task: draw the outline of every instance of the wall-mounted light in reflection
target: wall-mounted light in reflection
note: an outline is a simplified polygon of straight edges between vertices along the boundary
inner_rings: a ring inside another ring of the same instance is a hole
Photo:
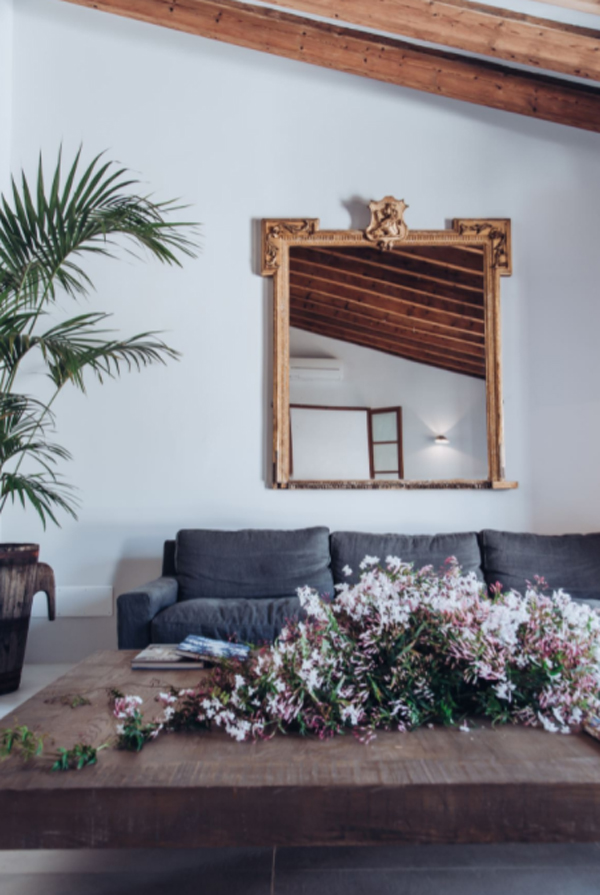
[[[437,435],[434,440],[436,445],[449,445],[449,440],[446,436],[442,435]]]

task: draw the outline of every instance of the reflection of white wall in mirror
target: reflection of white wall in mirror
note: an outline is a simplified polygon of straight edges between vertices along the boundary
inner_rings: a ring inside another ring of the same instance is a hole
[[[346,411],[292,407],[290,411],[293,459],[293,480],[349,480],[369,478],[369,454],[367,416],[364,411]]]
[[[382,407],[399,405],[403,410],[404,478],[416,480],[439,479],[486,479],[488,475],[485,381],[406,360],[345,342],[291,328],[290,344],[293,355],[320,355],[338,358],[344,364],[344,380],[340,382],[290,382],[290,400],[294,403]],[[445,435],[451,442],[442,449],[433,441],[437,435]]]

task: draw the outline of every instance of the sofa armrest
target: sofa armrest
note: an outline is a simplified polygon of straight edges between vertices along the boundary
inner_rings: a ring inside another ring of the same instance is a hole
[[[178,595],[178,580],[173,577],[163,576],[132,591],[120,595],[117,600],[118,649],[143,649],[151,643],[151,623],[154,617],[162,610],[175,603]]]

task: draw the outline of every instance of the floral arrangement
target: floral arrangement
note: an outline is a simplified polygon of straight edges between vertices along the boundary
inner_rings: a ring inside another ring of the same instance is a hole
[[[367,743],[378,729],[408,731],[425,724],[443,723],[470,730],[466,718],[485,717],[495,724],[511,722],[543,727],[548,731],[566,733],[600,717],[600,615],[560,590],[546,596],[544,580],[538,578],[524,595],[495,586],[489,593],[473,573],[464,576],[453,557],[438,575],[431,566],[419,569],[390,556],[382,567],[377,557],[365,557],[358,585],[340,584],[335,600],[325,600],[308,587],[298,591],[305,619],[288,623],[275,643],[252,652],[246,661],[226,658],[194,689],[171,689],[157,696],[164,709],[152,722],[144,719],[141,697],[114,690],[107,691],[117,723],[115,747],[137,752],[163,732],[220,728],[239,741],[292,732],[324,738],[349,731]],[[42,756],[45,736],[19,726],[0,731],[0,761],[14,754],[26,761]],[[52,770],[78,770],[96,763],[98,751],[107,747],[80,743],[56,750]]]
[[[575,603],[562,590],[546,596],[541,578],[522,595],[495,587],[489,593],[473,573],[464,576],[453,557],[439,575],[430,567],[419,569],[390,556],[382,568],[377,557],[365,557],[358,585],[340,584],[336,598],[329,602],[307,587],[298,592],[306,619],[287,624],[275,644],[256,650],[247,662],[223,661],[197,689],[161,693],[162,716],[147,724],[142,716],[139,697],[118,695],[113,710],[120,722],[117,746],[137,750],[164,731],[195,730],[216,726],[240,741],[292,732],[324,738],[350,730],[366,743],[377,729],[407,731],[428,723],[461,724],[461,730],[469,730],[466,716],[484,716],[496,723],[517,722],[564,734],[579,726],[586,715],[600,710],[600,617],[585,605]]]

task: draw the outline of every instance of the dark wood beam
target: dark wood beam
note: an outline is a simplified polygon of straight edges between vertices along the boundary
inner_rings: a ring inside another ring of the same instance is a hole
[[[347,285],[317,276],[306,276],[295,274],[291,278],[291,287],[302,290],[309,297],[317,295],[330,297],[401,315],[409,321],[413,319],[450,328],[457,332],[466,331],[480,335],[484,335],[484,319],[470,317],[460,313],[447,313],[431,307],[419,296],[415,300],[397,295],[392,297],[378,293],[367,292],[364,288],[354,285]]]
[[[349,287],[369,295],[391,297],[421,307],[439,311],[445,314],[468,318],[482,322],[484,318],[483,303],[477,305],[451,298],[447,295],[443,296],[418,288],[385,281],[376,276],[340,270],[324,265],[298,261],[290,269],[290,281],[299,281],[308,286],[306,280],[322,280],[326,282]]]
[[[485,346],[485,336],[483,332],[474,332],[415,317],[397,308],[392,311],[360,301],[335,296],[313,290],[308,291],[292,286],[290,290],[290,304],[294,304],[299,301],[319,314],[323,310],[333,309],[358,313],[364,318],[368,318],[381,325],[391,324],[403,326],[420,337],[437,336],[447,341],[466,342],[481,347]]]
[[[377,321],[365,315],[343,312],[336,309],[313,305],[314,303],[295,299],[290,303],[290,319],[301,317],[306,320],[314,320],[316,324],[340,326],[349,331],[389,340],[396,340],[398,344],[417,349],[421,348],[461,358],[471,358],[474,362],[485,364],[485,346],[468,342],[452,341],[436,336],[419,334],[406,327]]]
[[[389,254],[396,258],[411,258],[429,261],[430,266],[439,266],[445,269],[484,274],[484,262],[483,251],[473,252],[471,248],[451,246],[445,247],[440,245],[428,246],[410,246],[400,244],[392,249]]]
[[[434,94],[600,133],[600,91],[582,85],[418,46],[389,38],[335,26],[261,7],[225,0],[63,0],[82,6],[112,13],[296,60]]]
[[[498,59],[594,80],[600,80],[600,33],[596,30],[574,26],[465,0],[269,0],[270,4],[351,23],[356,25],[433,43]],[[544,0],[555,4],[600,14],[600,4],[595,0]]]
[[[312,331],[322,335],[330,335],[334,332],[339,333],[336,337],[343,341],[355,338],[360,338],[364,346],[376,350],[382,349],[397,353],[401,356],[408,357],[424,364],[428,364],[432,361],[451,364],[460,370],[467,369],[472,372],[480,372],[485,371],[485,358],[475,358],[471,356],[439,349],[432,346],[408,340],[401,340],[388,335],[384,330],[377,335],[371,330],[364,330],[358,327],[351,327],[344,323],[337,323],[333,321],[315,320],[311,314],[306,315],[295,312],[290,319],[290,325],[300,328],[306,327],[316,327]]]
[[[382,340],[376,350],[383,353],[453,372],[485,380],[485,369],[475,365],[467,371],[466,365],[460,362],[422,352],[418,354],[400,349],[397,345]],[[361,336],[337,330],[334,326],[326,330],[312,325],[309,320],[301,323],[292,324],[302,330],[326,337],[355,344],[365,348],[373,348],[373,345],[369,339],[365,339]]]
[[[476,271],[436,264],[429,259],[416,256],[410,253],[403,254],[399,251],[382,251],[378,249],[361,247],[342,249],[329,249],[325,247],[317,247],[309,249],[293,246],[290,251],[290,263],[296,258],[320,260],[327,258],[327,263],[344,270],[351,258],[353,266],[349,269],[360,270],[360,265],[364,265],[365,270],[386,271],[389,282],[396,282],[399,274],[410,282],[418,277],[441,285],[445,291],[438,294],[448,294],[451,298],[457,288],[464,290],[464,300],[480,301],[483,293],[484,274],[483,269]],[[475,298],[468,293],[475,293]]]

